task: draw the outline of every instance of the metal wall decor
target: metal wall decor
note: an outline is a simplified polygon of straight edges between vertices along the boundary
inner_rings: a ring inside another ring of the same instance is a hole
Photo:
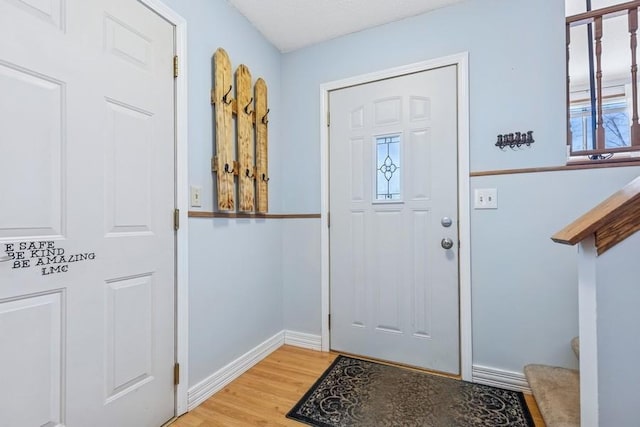
[[[232,81],[231,63],[224,49],[218,48],[213,56],[214,72],[214,84],[211,94],[211,102],[215,110],[215,135],[214,156],[211,162],[211,167],[216,176],[217,206],[219,211],[233,211],[266,213],[268,209],[268,125],[267,88],[266,83],[260,77],[252,87],[251,73],[246,65],[240,64],[235,72],[235,82]],[[232,129],[234,118],[236,129],[234,142]],[[239,196],[236,204],[236,188]]]
[[[524,146],[530,147],[535,141],[533,138],[533,131],[529,131],[525,132],[518,132],[506,134],[501,134],[497,135],[497,141],[494,145],[502,150],[508,147],[512,149],[517,148]]]

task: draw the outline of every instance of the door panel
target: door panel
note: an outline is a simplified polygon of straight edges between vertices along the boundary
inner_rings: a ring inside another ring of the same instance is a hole
[[[0,353],[12,360],[0,363],[0,413],[14,415],[11,425],[157,427],[174,416],[175,310],[175,234],[172,221],[175,204],[173,27],[136,0],[0,0],[0,127],[3,131],[0,148],[0,188],[3,204],[0,214],[0,262],[0,290],[0,337],[13,345],[11,354]],[[51,409],[45,414],[43,401],[49,399]]]
[[[56,425],[63,409],[63,391],[64,377],[63,352],[64,340],[63,336],[64,296],[62,291],[46,294],[25,296],[17,299],[6,300],[0,304],[0,340],[4,349],[0,353],[0,366],[11,368],[3,370],[1,380],[3,388],[10,384],[15,387],[9,393],[3,393],[2,412],[2,423],[8,426],[43,426],[51,422]],[[25,324],[31,329],[30,334],[24,334]]]
[[[63,185],[62,172],[62,158],[64,145],[62,130],[66,120],[63,101],[63,84],[54,78],[27,70],[13,64],[4,63],[0,61],[0,109],[3,113],[2,128],[3,149],[0,158],[0,170],[13,172],[0,182],[0,192],[3,202],[0,212],[0,238],[7,238],[34,235],[58,236],[62,234],[64,207],[62,203]],[[24,193],[24,187],[15,184],[18,182],[29,182],[29,194]],[[40,201],[38,209],[30,209],[34,198]],[[39,126],[31,126],[35,121]]]
[[[152,124],[153,114],[115,100],[106,100],[107,120],[107,134],[105,158],[106,162],[106,195],[107,235],[113,236],[137,233],[150,232],[152,208],[150,203],[152,194],[151,180]]]
[[[459,373],[458,300],[458,274],[457,245],[447,251],[441,247],[440,240],[445,237],[457,242],[457,67],[451,66],[334,91],[330,95],[331,124],[330,133],[330,181],[331,345],[333,349],[455,374]],[[446,216],[452,219],[453,225],[448,228],[441,226],[441,219]]]
[[[425,260],[428,260],[429,250],[428,241],[434,238],[430,235],[431,213],[427,210],[421,211],[417,210],[413,212],[413,257],[412,270],[415,283],[412,294],[413,302],[412,312],[413,316],[412,323],[414,337],[430,338],[431,334],[432,312],[432,306],[431,289],[429,285],[431,283],[430,272],[430,267]]]
[[[398,231],[402,229],[402,214],[400,210],[386,210],[378,211],[374,210],[372,219],[374,231],[373,245],[369,254],[371,258],[374,278],[371,282],[374,299],[374,325],[376,330],[394,333],[401,333],[402,326],[400,318],[402,287],[387,285],[397,281],[398,270],[392,266],[402,266],[402,254],[398,249],[402,244],[402,236]]]
[[[152,362],[153,358],[152,339],[152,279],[151,274],[138,277],[108,281],[106,308],[106,367],[107,403],[123,397],[147,383],[153,380]]]
[[[63,11],[65,0],[6,0],[22,10],[27,14],[31,15],[36,18],[61,30],[64,18]]]
[[[431,197],[430,184],[432,181],[431,172],[433,168],[431,164],[432,154],[431,136],[429,129],[417,129],[411,131],[409,135],[408,148],[411,153],[411,158],[408,164],[414,177],[412,185],[409,189],[412,192],[408,195],[412,201],[428,201]]]

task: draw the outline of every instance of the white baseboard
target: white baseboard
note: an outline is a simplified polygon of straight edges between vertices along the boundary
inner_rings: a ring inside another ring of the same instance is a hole
[[[188,389],[188,410],[190,411],[206,400],[214,394],[222,389],[228,384],[283,345],[285,341],[285,332],[281,331],[230,363],[225,366],[207,378],[192,387]]]
[[[532,393],[524,374],[515,372],[482,366],[477,365],[473,365],[472,370],[472,377],[474,383],[482,384],[525,393]]]
[[[283,330],[217,371],[207,378],[188,389],[188,411],[192,410],[266,357],[285,344],[317,351],[321,351],[321,336],[287,330]],[[477,365],[472,366],[472,382],[527,393],[531,393],[525,374]]]
[[[321,351],[321,336],[317,335],[285,330],[284,333],[284,343],[288,345],[309,349],[317,351]]]
[[[318,351],[321,351],[321,336],[287,330],[283,330],[217,371],[207,378],[192,387],[188,389],[188,411],[192,410],[217,392],[221,390],[227,385],[280,347],[285,344]]]

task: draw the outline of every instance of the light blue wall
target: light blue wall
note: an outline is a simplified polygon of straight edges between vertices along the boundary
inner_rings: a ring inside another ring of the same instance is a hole
[[[293,219],[283,222],[283,312],[285,329],[319,335],[321,334],[320,274],[320,262],[321,252],[319,219]]]
[[[633,426],[638,424],[637,414],[638,400],[640,393],[640,372],[637,368],[638,354],[640,354],[640,341],[638,337],[638,327],[640,319],[640,264],[637,259],[640,252],[640,233],[637,233],[598,257],[596,262],[597,298],[598,359],[599,417],[601,426]]]
[[[189,359],[189,385],[194,385],[265,340],[283,329],[282,278],[282,224],[276,221],[208,219],[194,219],[189,220],[189,300],[190,304]],[[189,168],[189,183],[203,188],[203,210],[212,211],[213,183],[210,167],[213,138],[212,108],[210,102],[210,91],[212,87],[212,55],[219,46],[228,52],[234,70],[241,63],[248,65],[254,80],[262,76],[269,86],[270,126],[270,210],[277,213],[281,208],[282,185],[280,181],[281,157],[278,141],[282,126],[281,89],[281,53],[270,44],[234,9],[224,0],[164,0],[167,4],[186,19],[188,24]]]
[[[322,83],[466,51],[470,59],[470,166],[472,171],[565,165],[565,55],[564,2],[556,0],[470,0],[451,7],[326,42],[284,55],[282,71],[284,117],[293,117],[283,134],[283,163],[287,165],[287,175],[297,178],[288,183],[282,209],[294,212],[318,212],[320,208],[320,117],[319,88]],[[549,236],[640,173],[640,168],[617,168],[613,169],[511,175],[471,178],[471,188],[498,188],[499,209],[495,211],[471,211],[472,242],[473,363],[491,368],[519,372],[527,362],[576,367],[568,341],[577,334],[577,261],[575,248],[553,244]],[[320,226],[318,220],[305,232],[299,229],[291,234],[310,237],[284,239],[282,256],[298,260],[295,269],[284,276],[284,316],[286,328],[319,334],[321,329],[319,255],[316,241]],[[536,142],[530,149],[500,151],[495,146],[496,134],[533,129]]]
[[[224,0],[164,0],[166,4],[187,20],[188,28],[189,166],[189,175],[190,185],[203,185],[202,210],[212,210],[213,190],[210,163],[212,154],[213,134],[212,107],[210,101],[210,92],[212,88],[212,56],[217,48],[222,47],[227,51],[234,71],[241,62],[249,67],[254,81],[259,77],[263,77],[267,83],[271,121],[269,125],[270,146],[269,167],[271,178],[270,187],[277,187],[270,193],[270,209],[276,213],[282,208],[280,185],[281,145],[277,143],[282,129],[281,86],[281,55],[277,49],[265,40],[259,32],[241,15]]]
[[[568,342],[578,334],[578,290],[577,247],[556,244],[549,238],[555,233],[640,174],[640,168],[602,169],[480,177],[473,179],[472,188],[498,188],[498,210],[472,210],[472,282],[473,364],[518,372],[528,363],[538,363],[577,368],[577,361]]]
[[[562,138],[565,127],[564,113],[565,85],[564,3],[557,0],[528,1],[524,0],[472,0],[419,16],[336,39],[284,55],[283,68],[283,100],[285,117],[296,117],[288,123],[284,138],[284,161],[288,166],[288,175],[302,178],[289,187],[282,206],[288,211],[318,212],[320,207],[319,122],[319,86],[326,82],[466,51],[470,53],[470,83],[471,169],[476,171],[562,164],[566,158]],[[537,143],[528,150],[499,152],[494,146],[496,134],[533,129]]]
[[[203,210],[212,210],[213,182],[209,166],[212,153],[211,56],[217,47],[225,47],[235,68],[240,62],[250,66],[254,79],[260,75],[269,83],[270,123],[270,207],[272,212],[317,213],[320,207],[319,88],[321,83],[464,51],[470,53],[470,85],[471,167],[472,171],[558,165],[564,164],[564,37],[563,2],[552,0],[471,0],[451,7],[281,55],[241,16],[223,0],[164,0],[189,22],[189,184],[203,187]],[[519,372],[524,364],[533,362],[575,366],[567,341],[577,333],[576,249],[552,244],[548,237],[571,219],[640,173],[640,168],[613,169],[472,178],[472,188],[498,187],[499,207],[498,211],[472,211],[472,274],[474,364]],[[190,386],[195,384],[282,329],[320,334],[320,220],[286,220],[278,221],[190,219]],[[534,129],[537,142],[529,149],[502,152],[493,146],[497,133]]]

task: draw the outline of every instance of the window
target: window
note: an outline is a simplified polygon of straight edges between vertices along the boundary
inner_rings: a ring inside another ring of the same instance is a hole
[[[400,169],[401,165],[400,152],[400,135],[393,135],[391,136],[382,136],[376,137],[376,195],[375,199],[378,201],[399,201],[401,198],[401,176]]]
[[[637,51],[638,9],[640,1],[624,2],[617,0],[565,0],[566,11],[568,83],[567,140],[569,159],[575,159],[580,157],[595,160],[605,159],[614,156],[629,156],[629,152],[640,151],[640,126],[638,122],[638,100]]]
[[[623,148],[631,146],[630,124],[626,99],[622,98],[606,102],[604,102],[602,108],[605,133],[605,149],[612,149]],[[596,129],[594,118],[594,112],[589,103],[572,103],[570,109],[570,123],[572,139],[571,144],[572,153],[594,149],[594,136]]]

